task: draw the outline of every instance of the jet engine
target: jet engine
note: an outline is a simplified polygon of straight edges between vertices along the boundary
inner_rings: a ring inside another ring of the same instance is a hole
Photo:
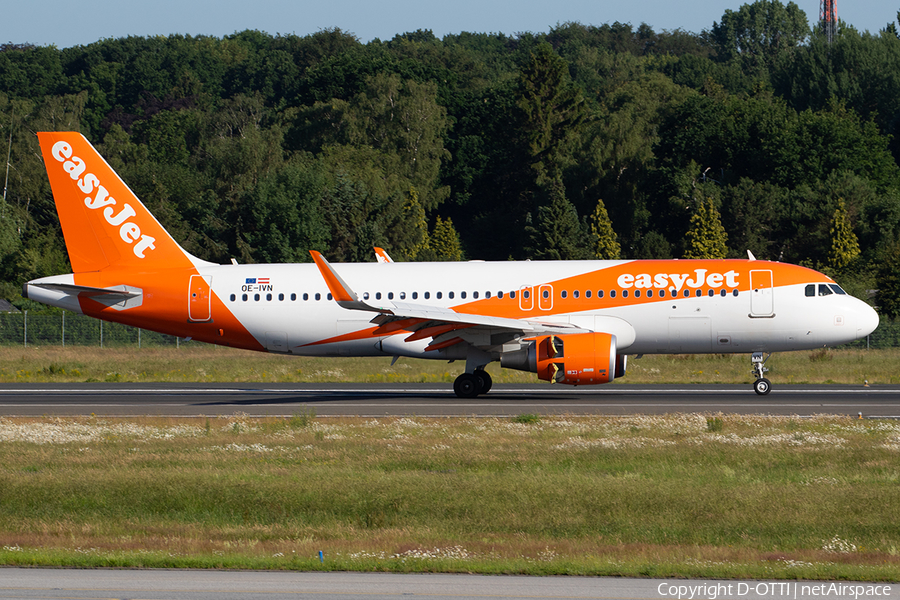
[[[552,382],[574,385],[584,385],[608,383],[625,372],[625,356],[617,356],[615,335],[604,333],[593,332],[579,334],[551,335],[537,337],[522,349],[501,355],[501,367],[537,373],[540,379]]]

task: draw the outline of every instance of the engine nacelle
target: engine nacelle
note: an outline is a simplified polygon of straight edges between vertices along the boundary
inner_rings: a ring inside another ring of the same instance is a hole
[[[625,370],[625,357],[618,358],[616,350],[616,335],[594,332],[590,333],[542,336],[537,338],[524,349],[501,356],[501,367],[533,372],[542,380],[573,385],[584,385],[608,383]]]

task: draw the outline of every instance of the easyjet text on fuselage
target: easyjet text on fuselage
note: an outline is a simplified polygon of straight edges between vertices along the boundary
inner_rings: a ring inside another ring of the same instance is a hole
[[[652,274],[646,273],[638,274],[626,273],[619,276],[617,280],[618,286],[623,289],[634,288],[639,289],[674,289],[679,291],[686,286],[693,289],[698,289],[705,286],[713,288],[718,288],[724,285],[729,288],[737,288],[739,273],[733,270],[723,273],[711,272],[707,269],[698,268],[691,273],[658,273]]]

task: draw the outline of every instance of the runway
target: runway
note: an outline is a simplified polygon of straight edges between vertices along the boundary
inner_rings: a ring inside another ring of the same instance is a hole
[[[900,418],[900,386],[777,385],[768,396],[757,396],[748,385],[615,385],[577,388],[546,385],[496,385],[490,393],[474,399],[458,399],[446,384],[249,384],[93,383],[89,384],[0,384],[0,416],[212,416],[242,413],[253,416],[288,416],[308,411],[322,417],[343,416],[513,416],[523,414],[611,415],[685,413],[713,413],[790,415],[843,414],[868,417]]]
[[[0,568],[0,598],[18,600],[144,598],[159,600],[216,600],[295,599],[361,600],[423,597],[434,600],[498,599],[502,600],[525,599],[674,600],[719,598],[723,600],[816,600],[826,595],[843,598],[878,596],[889,598],[897,586],[889,584],[866,584],[805,581],[733,581],[591,577],[542,577],[445,574],[348,573],[344,572],[321,573],[193,570],[97,570]]]

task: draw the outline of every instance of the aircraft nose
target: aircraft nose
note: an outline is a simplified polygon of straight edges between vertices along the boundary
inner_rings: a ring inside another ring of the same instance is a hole
[[[857,337],[864,337],[872,333],[879,326],[879,315],[872,307],[866,304],[863,304],[864,308],[859,313]]]

